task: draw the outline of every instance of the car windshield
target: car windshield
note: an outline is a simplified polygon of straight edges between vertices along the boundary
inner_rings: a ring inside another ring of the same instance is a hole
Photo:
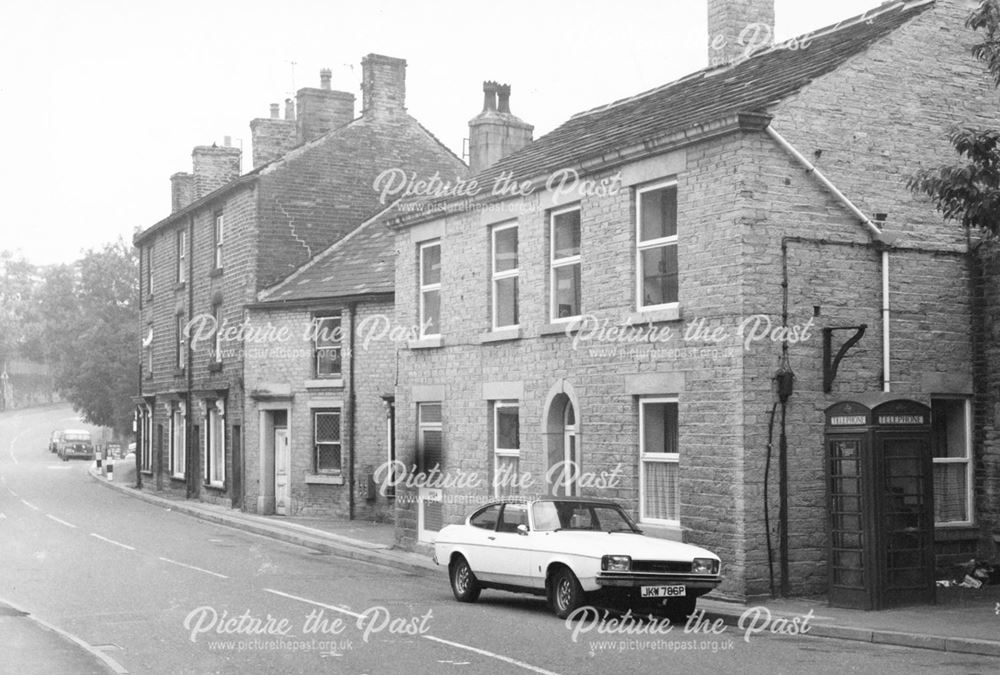
[[[578,530],[612,532],[635,532],[639,531],[621,508],[614,504],[566,501],[540,501],[533,504],[532,511],[535,529],[541,531]]]

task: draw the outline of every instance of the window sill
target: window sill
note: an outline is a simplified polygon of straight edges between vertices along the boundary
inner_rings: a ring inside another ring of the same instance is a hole
[[[631,313],[627,318],[628,324],[633,325],[681,320],[682,316],[679,305],[657,309],[645,310]]]
[[[225,483],[203,483],[203,487],[212,490],[220,492],[224,492],[226,489]]]
[[[540,335],[564,335],[569,336],[578,331],[581,318],[575,316],[575,318],[556,323],[549,323],[542,326],[540,330]]]
[[[173,371],[173,377],[175,378],[179,378],[184,376],[186,372],[184,368],[178,368]]]
[[[215,278],[223,276],[223,268],[218,267],[212,269],[209,274],[209,278]]]
[[[184,290],[186,286],[186,282],[181,281],[174,284],[173,289],[175,291],[179,291]]]
[[[153,476],[153,471],[148,469],[141,469],[140,474],[144,476],[151,477]]]
[[[520,327],[513,327],[509,328],[499,328],[486,333],[481,334],[479,340],[481,344],[515,340],[519,339],[523,336]]]
[[[981,533],[980,528],[974,525],[966,524],[960,524],[956,525],[939,525],[935,526],[934,537],[935,542],[962,541],[973,539],[978,539]]]
[[[652,523],[639,521],[637,525],[646,534],[652,537],[671,540],[680,542],[683,541],[683,528],[679,525],[670,525],[659,523]]]
[[[149,380],[153,380],[155,376],[153,372],[148,370],[145,374],[144,379]]]
[[[425,337],[416,340],[412,340],[408,342],[408,348],[412,350],[427,349],[439,348],[443,346],[443,339],[441,335]]]
[[[147,293],[144,299],[145,303],[150,303],[153,301],[154,297],[152,293]]]
[[[303,386],[307,389],[334,388],[344,388],[344,382],[342,378],[324,378],[322,379],[316,379],[306,380]]]
[[[213,361],[208,364],[208,372],[219,372],[223,370],[223,365],[221,361]]]
[[[186,483],[186,477],[183,476],[171,475],[169,477],[172,482],[175,483]]]
[[[344,479],[342,475],[331,475],[311,474],[305,476],[305,484],[312,484],[343,485],[344,483]]]

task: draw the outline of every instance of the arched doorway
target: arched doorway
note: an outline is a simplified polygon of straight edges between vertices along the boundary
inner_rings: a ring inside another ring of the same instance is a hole
[[[547,402],[544,434],[546,441],[546,487],[548,494],[560,496],[575,496],[580,494],[579,480],[582,469],[582,457],[580,441],[580,412],[572,387],[562,379],[550,391]]]

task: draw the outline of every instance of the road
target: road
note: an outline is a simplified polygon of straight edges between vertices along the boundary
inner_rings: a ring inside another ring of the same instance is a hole
[[[89,477],[85,460],[63,463],[45,449],[52,428],[77,425],[69,408],[0,413],[0,598],[100,652],[119,673],[399,673],[414,674],[673,672],[712,673],[994,673],[1000,666],[1000,659],[805,637],[755,636],[746,642],[733,626],[718,634],[692,634],[675,627],[667,634],[629,634],[557,621],[541,600],[486,591],[477,605],[455,603],[444,577],[424,576],[322,554],[195,519],[109,490]],[[25,674],[15,650],[0,657],[0,672]],[[94,657],[80,648],[80,672],[92,672]]]

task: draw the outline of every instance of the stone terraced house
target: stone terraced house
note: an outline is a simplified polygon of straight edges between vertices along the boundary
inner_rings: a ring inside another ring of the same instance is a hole
[[[479,193],[410,202],[389,220],[396,236],[395,321],[420,331],[399,353],[395,394],[396,455],[422,477],[447,476],[441,483],[397,488],[397,539],[405,548],[427,550],[441,524],[459,521],[476,503],[507,494],[583,494],[620,499],[649,534],[692,542],[716,551],[724,560],[723,594],[747,600],[773,593],[827,593],[834,604],[877,608],[932,599],[935,566],[995,550],[998,519],[996,447],[983,444],[981,390],[973,263],[966,234],[906,188],[909,175],[955,157],[947,136],[953,124],[997,125],[997,95],[984,69],[969,53],[976,34],[964,27],[967,4],[951,0],[894,2],[789,42],[742,54],[738,37],[746,25],[773,22],[773,3],[709,1],[712,67],[647,92],[578,114],[551,132],[475,174]]]
[[[137,399],[139,468],[143,487],[230,506],[258,508],[244,503],[243,494],[259,495],[259,472],[248,472],[248,452],[257,460],[257,448],[249,445],[266,425],[263,417],[247,417],[246,409],[255,410],[245,393],[245,350],[253,348],[253,326],[247,323],[247,306],[257,302],[259,291],[273,286],[385,208],[373,184],[384,170],[463,176],[468,168],[405,110],[405,60],[372,54],[362,60],[362,107],[356,119],[354,94],[332,90],[330,71],[321,71],[321,87],[300,89],[294,102],[288,99],[283,120],[277,104],[271,106],[271,117],[251,121],[254,169],[241,175],[240,151],[232,147],[198,146],[193,151],[193,172],[172,175],[172,213],[138,233],[133,240],[140,254],[142,343],[141,386]]]

